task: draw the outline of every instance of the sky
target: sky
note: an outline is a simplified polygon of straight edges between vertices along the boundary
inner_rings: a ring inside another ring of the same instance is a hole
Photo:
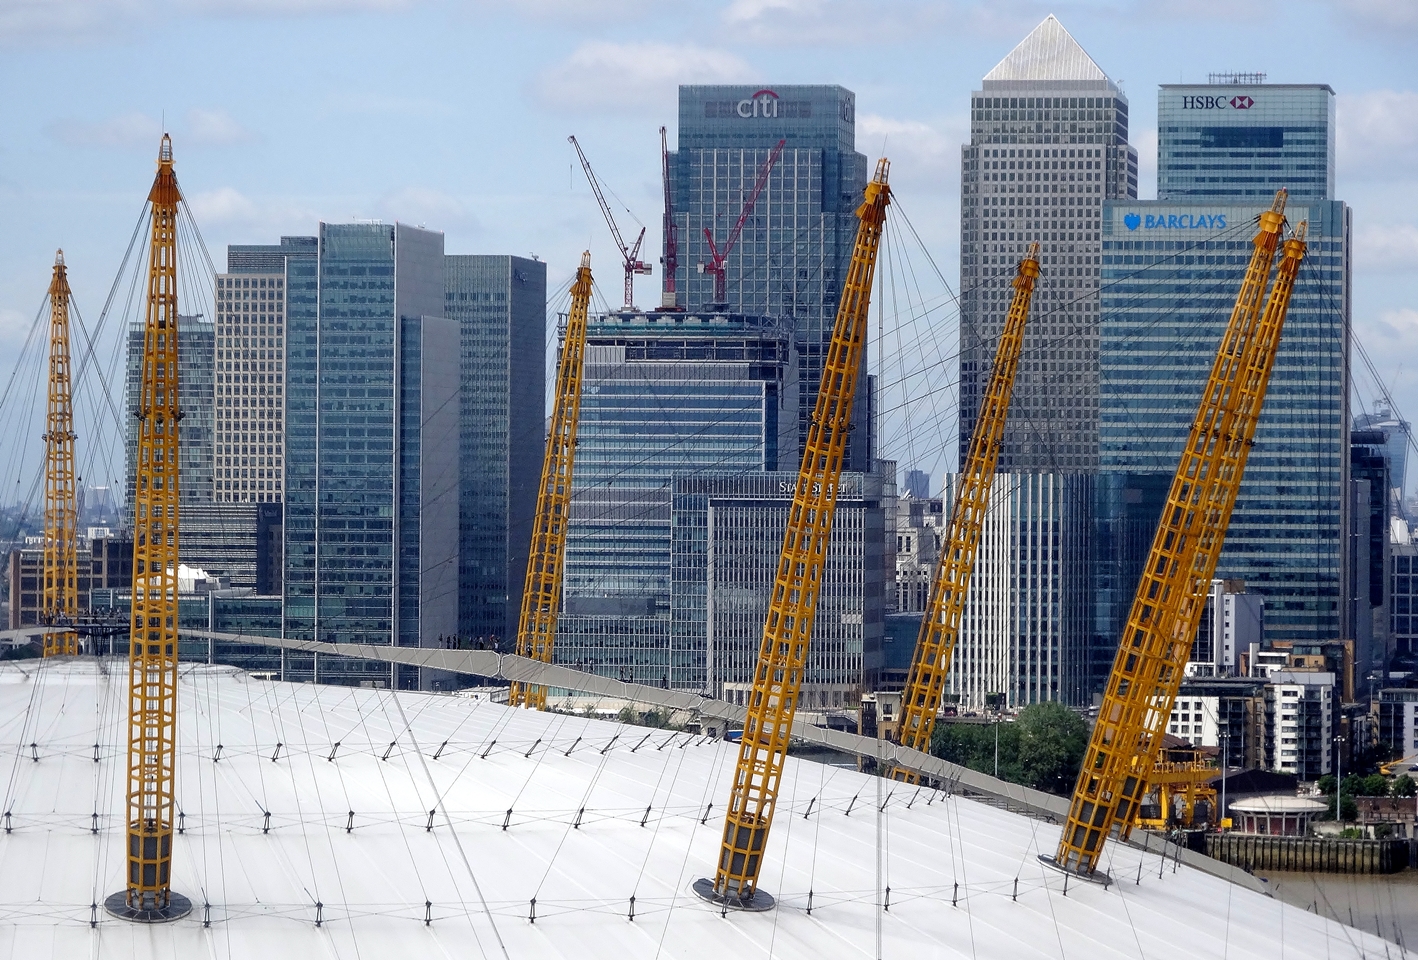
[[[565,137],[576,133],[630,231],[647,225],[646,249],[658,253],[661,195],[658,127],[675,134],[676,85],[683,83],[839,83],[857,94],[858,150],[891,156],[893,190],[923,241],[911,256],[919,277],[937,267],[952,288],[958,277],[959,146],[968,139],[968,98],[986,72],[1051,12],[1130,97],[1132,143],[1140,150],[1142,199],[1154,196],[1157,84],[1204,81],[1213,71],[1261,71],[1273,82],[1328,82],[1338,94],[1338,195],[1355,209],[1353,327],[1404,415],[1418,418],[1418,8],[1413,0],[940,0],[718,0],[682,4],[600,0],[0,0],[0,378],[8,378],[43,301],[56,248],[64,248],[76,303],[87,325],[96,326],[151,183],[160,131],[171,131],[179,178],[217,270],[223,270],[227,243],[274,243],[281,234],[313,234],[319,221],[396,220],[445,231],[447,252],[535,255],[547,262],[552,301],[569,282],[582,249],[591,249],[601,292],[618,299],[618,256]],[[911,418],[893,415],[883,426],[882,454],[940,475],[954,454],[953,368],[947,360],[891,357],[872,366],[918,364],[912,390],[938,398]],[[27,486],[14,463],[40,442],[23,423],[24,372],[0,404],[0,465],[13,492]],[[1355,410],[1371,408],[1379,390],[1355,356]],[[639,302],[655,303],[659,280],[640,278]],[[946,296],[941,282],[926,280],[924,299]],[[905,412],[920,400],[904,395],[890,405]]]

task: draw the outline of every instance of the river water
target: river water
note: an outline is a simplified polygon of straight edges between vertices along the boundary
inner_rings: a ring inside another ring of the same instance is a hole
[[[1257,876],[1265,880],[1272,895],[1287,903],[1314,911],[1401,945],[1418,957],[1418,870],[1409,869],[1395,874],[1381,875],[1356,875],[1275,871],[1257,871]]]

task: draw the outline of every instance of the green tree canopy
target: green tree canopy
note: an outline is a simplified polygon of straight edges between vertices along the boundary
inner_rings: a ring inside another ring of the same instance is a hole
[[[1021,711],[1016,725],[1019,729],[1019,764],[1027,784],[1035,788],[1058,794],[1067,794],[1072,791],[1088,742],[1088,732],[1085,722],[1076,714],[1058,702],[1044,702],[1030,705]]]
[[[1405,773],[1394,780],[1391,788],[1393,797],[1412,797],[1418,794],[1418,783],[1410,775]]]
[[[984,773],[994,774],[998,742],[998,775],[1005,780],[1064,795],[1071,792],[1087,745],[1088,733],[1084,720],[1060,704],[1049,702],[1027,706],[1013,722],[987,723],[940,722],[935,726],[932,743],[933,755]]]

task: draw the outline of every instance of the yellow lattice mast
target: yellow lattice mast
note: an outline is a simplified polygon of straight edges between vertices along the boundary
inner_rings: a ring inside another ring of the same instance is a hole
[[[571,304],[559,366],[551,427],[547,440],[520,614],[516,650],[519,655],[550,663],[560,605],[579,412],[589,304],[592,288],[589,250],[583,254],[571,291]],[[509,702],[515,706],[527,705],[540,709],[545,707],[546,689],[542,685],[512,683]]]
[[[857,213],[860,222],[802,458],[759,653],[714,881],[700,880],[694,886],[704,897],[751,908],[770,898],[755,898],[762,857],[772,820],[781,773],[800,690],[828,546],[857,380],[867,340],[869,300],[889,196],[887,159],[880,160]]]
[[[148,198],[151,206],[150,260],[137,416],[136,481],[133,508],[134,557],[131,614],[127,820],[127,872],[126,889],[107,898],[109,911],[133,920],[166,921],[191,911],[190,900],[171,891],[178,646],[179,482],[179,384],[176,220],[181,196],[174,171],[170,137],[162,136],[157,175]]]
[[[69,314],[70,291],[62,249],[56,255],[49,295],[51,309],[48,401],[45,440],[46,447],[45,498],[45,540],[40,623],[49,626],[73,625],[78,613],[77,500],[72,399],[72,373],[70,359]],[[78,635],[71,630],[44,635],[44,656],[78,654]]]
[[[1160,751],[1164,727],[1179,688],[1207,590],[1216,567],[1262,407],[1295,279],[1305,251],[1305,223],[1284,246],[1284,255],[1263,313],[1261,305],[1283,222],[1286,193],[1281,190],[1271,210],[1261,214],[1251,260],[1184,449],[1137,591],[1074,793],[1054,863],[1086,877],[1095,873],[1103,847],[1115,826],[1123,839],[1129,835]]]
[[[1035,281],[1039,274],[1038,243],[1032,243],[1025,258],[1019,262],[1013,285],[1015,292],[997,348],[993,369],[962,469],[927,608],[923,618],[903,696],[898,740],[902,745],[929,752],[935,718],[940,706],[989,503]],[[892,772],[897,780],[915,782],[917,774],[899,767]]]

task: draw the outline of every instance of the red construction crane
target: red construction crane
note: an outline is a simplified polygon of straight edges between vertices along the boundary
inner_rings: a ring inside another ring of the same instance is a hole
[[[652,274],[652,266],[638,259],[646,228],[642,227],[633,247],[626,244],[618,227],[598,181],[576,138],[572,135],[567,138],[575,149],[594,194],[601,208],[605,220],[622,255],[624,274],[624,308],[634,309],[634,279],[635,274],[648,275]]]
[[[705,227],[704,232],[711,254],[711,262],[699,264],[699,272],[713,274],[713,304],[722,308],[726,306],[726,290],[725,263],[729,254],[739,239],[747,218],[752,212],[757,199],[766,185],[769,174],[784,150],[786,140],[780,140],[773,149],[759,171],[756,183],[746,199],[742,210],[721,251],[716,245],[709,227]]]
[[[677,300],[676,283],[678,260],[677,234],[673,210],[666,128],[663,126],[659,129],[662,149],[662,172],[664,196],[663,228],[665,244],[665,254],[662,259],[663,269],[663,286],[660,310],[665,311],[681,310]]]

